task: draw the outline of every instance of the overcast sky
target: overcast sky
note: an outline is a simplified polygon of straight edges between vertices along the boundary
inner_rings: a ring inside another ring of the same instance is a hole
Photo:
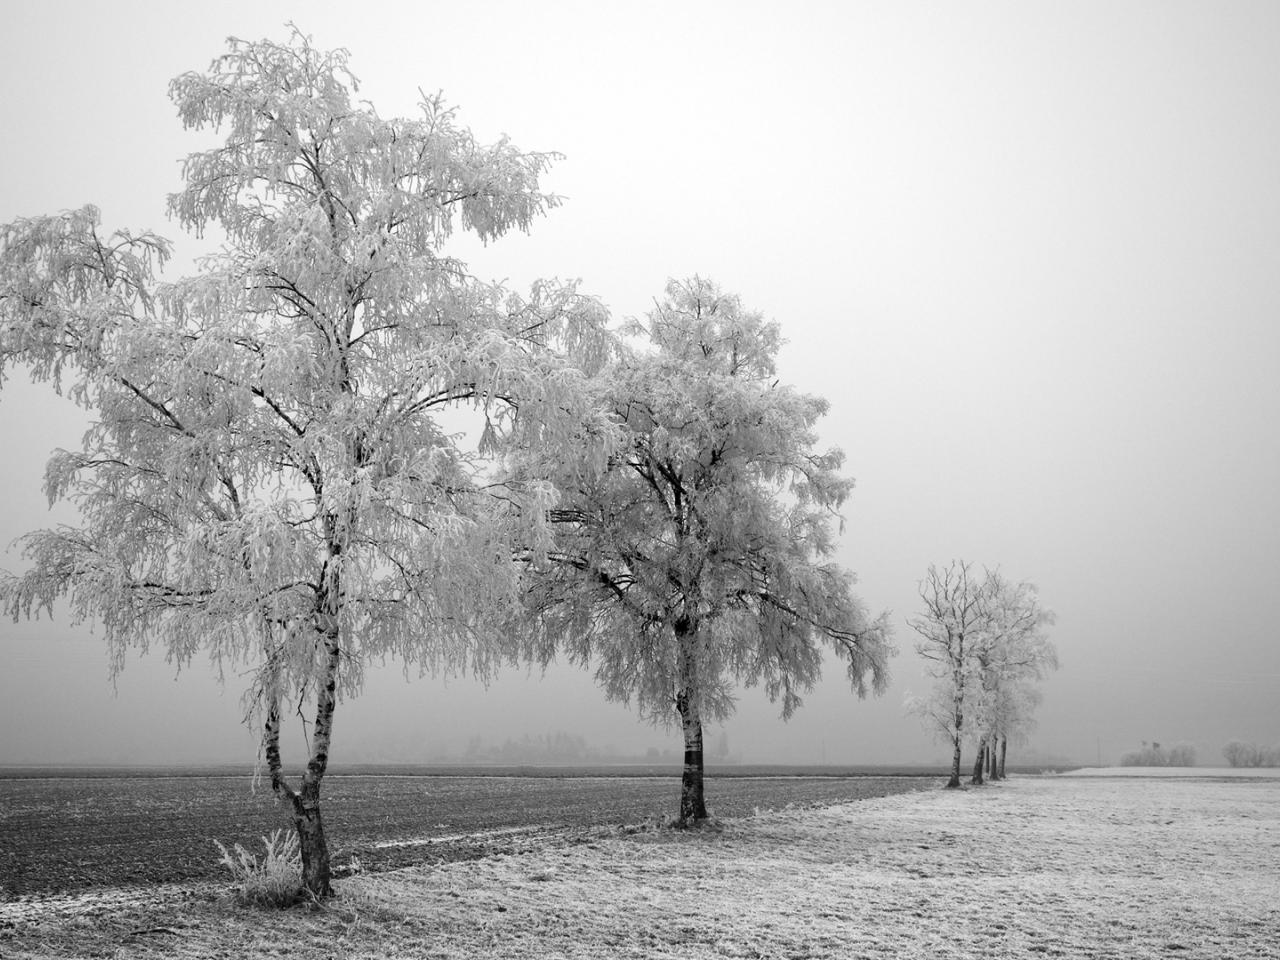
[[[529,3],[243,3],[126,2],[10,4],[0,35],[0,222],[95,202],[109,227],[152,227],[178,241],[177,275],[199,249],[164,217],[165,194],[178,188],[178,160],[201,143],[183,132],[167,97],[167,81],[220,55],[227,35],[285,40],[291,18],[322,47],[347,46],[364,95],[386,116],[414,113],[419,90],[442,91],[477,136],[565,154],[545,182],[568,199],[527,236],[453,247],[480,275],[524,284],[538,276],[577,277],[620,318],[644,312],[669,277],[703,273],[783,326],[782,379],[830,399],[823,439],[844,448],[856,485],[839,554],[872,609],[892,609],[899,648],[891,690],[876,702],[853,698],[836,663],[789,724],[754,690],[725,727],[733,752],[755,761],[901,762],[945,755],[901,708],[905,693],[926,689],[907,624],[927,565],[961,557],[1038,584],[1064,666],[1046,686],[1036,750],[1109,763],[1144,740],[1191,741],[1211,763],[1229,737],[1280,743],[1280,120],[1280,4],[1260,3]],[[220,685],[201,661],[178,676],[157,652],[131,659],[113,696],[102,639],[64,617],[0,627],[0,762],[252,760],[256,742],[239,724],[240,677]],[[677,734],[644,726],[576,671],[506,675],[486,691],[465,680],[406,679],[390,666],[336,716],[334,760],[418,759],[482,734],[489,742],[561,729],[622,750],[677,746]],[[39,487],[50,449],[77,446],[84,419],[49,390],[13,376],[0,392],[0,546],[52,519]],[[21,567],[14,549],[0,566]]]

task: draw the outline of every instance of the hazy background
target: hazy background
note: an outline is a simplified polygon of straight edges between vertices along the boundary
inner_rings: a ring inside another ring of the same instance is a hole
[[[1143,740],[1192,741],[1209,763],[1229,737],[1280,742],[1280,324],[1280,5],[1273,3],[774,3],[312,3],[220,2],[204,12],[167,2],[9,4],[0,33],[0,222],[95,202],[108,226],[153,227],[178,241],[175,277],[200,248],[164,218],[165,195],[178,187],[178,159],[205,141],[183,132],[166,95],[168,79],[220,55],[227,35],[285,40],[291,18],[322,47],[347,46],[364,95],[386,116],[414,113],[418,90],[442,90],[482,141],[508,133],[520,147],[565,153],[546,183],[568,200],[526,236],[453,247],[486,278],[578,277],[621,318],[645,311],[669,277],[701,272],[783,324],[782,378],[831,400],[823,438],[844,448],[856,484],[840,555],[872,609],[892,609],[900,651],[886,696],[860,703],[846,689],[838,663],[787,725],[758,691],[746,691],[724,732],[731,754],[749,761],[906,762],[945,754],[901,707],[905,692],[925,690],[907,623],[926,566],[960,557],[1039,584],[1064,666],[1045,686],[1037,753],[1110,763]],[[102,639],[63,618],[0,626],[0,763],[251,760],[257,743],[239,723],[240,677],[220,686],[202,661],[178,675],[158,652],[132,659],[112,694]],[[559,667],[543,678],[512,672],[485,690],[466,680],[417,679],[389,666],[336,716],[334,760],[416,759],[559,730],[626,754],[677,747],[677,735],[640,724],[624,706],[606,703],[586,674]],[[0,390],[0,545],[52,520],[40,490],[44,459],[54,446],[76,447],[85,420],[65,402],[16,375]]]

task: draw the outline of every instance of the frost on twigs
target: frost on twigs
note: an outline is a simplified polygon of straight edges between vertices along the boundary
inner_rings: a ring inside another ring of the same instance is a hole
[[[296,833],[279,829],[261,838],[264,849],[261,859],[236,842],[231,851],[218,840],[213,841],[221,855],[219,862],[229,870],[236,884],[236,898],[241,904],[284,908],[308,899],[302,882],[300,851]]]

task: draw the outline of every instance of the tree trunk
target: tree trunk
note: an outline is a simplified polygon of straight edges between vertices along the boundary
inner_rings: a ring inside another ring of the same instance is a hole
[[[682,777],[679,824],[687,827],[708,817],[705,804],[703,734],[698,701],[698,685],[697,666],[693,646],[696,635],[696,626],[688,620],[682,618],[674,625],[679,649],[680,688],[676,698],[676,707],[681,719],[684,744],[684,761]]]
[[[310,769],[315,759],[313,750],[300,790],[295,790],[284,777],[279,747],[279,702],[277,693],[269,704],[264,740],[266,757],[274,791],[288,801],[292,820],[297,834],[301,859],[303,888],[317,900],[332,897],[330,859],[319,802],[321,776],[313,776]]]
[[[313,796],[302,799],[295,806],[295,823],[299,838],[302,861],[302,875],[303,885],[307,892],[318,900],[332,897],[330,856],[324,829],[317,790],[312,792]]]
[[[999,763],[999,774],[1001,779],[1005,779],[1006,773],[1007,735],[1001,739]]]
[[[274,792],[288,800],[299,843],[303,887],[316,901],[333,897],[330,857],[320,807],[320,788],[327,766],[336,698],[336,686],[340,657],[338,619],[319,603],[317,622],[326,656],[325,669],[318,692],[310,755],[298,789],[293,789],[284,776],[279,745],[280,699],[278,664],[269,662],[266,672],[267,717],[264,732],[264,749]],[[322,590],[321,603],[328,592]]]
[[[958,729],[953,738],[953,756],[950,777],[948,783],[946,784],[947,788],[959,788],[961,785],[960,775],[962,742]]]
[[[986,752],[986,776],[988,780],[994,781],[998,779],[995,767],[995,751],[994,746],[997,738],[993,737],[989,742]]]
[[[688,690],[682,690],[677,699],[677,709],[681,716],[684,744],[684,760],[681,791],[679,825],[687,826],[707,818],[704,787],[704,760],[702,726],[696,702],[691,698]]]
[[[978,744],[977,753],[972,771],[971,784],[976,785],[983,785],[984,781],[983,772],[987,747],[987,742],[984,736]]]
[[[323,683],[318,689],[310,755],[295,804],[295,822],[299,836],[304,886],[309,894],[319,900],[332,897],[330,858],[319,805],[320,787],[327,768],[336,700],[336,687],[340,658],[338,615],[335,608],[341,590],[336,562],[319,596],[317,623],[326,655]]]
[[[950,777],[946,787],[950,789],[958,789],[961,785],[960,777],[962,742],[963,718],[962,701],[958,693],[953,695],[953,720],[954,724],[952,732],[953,748],[952,764]],[[956,682],[958,691],[960,682],[957,677]]]

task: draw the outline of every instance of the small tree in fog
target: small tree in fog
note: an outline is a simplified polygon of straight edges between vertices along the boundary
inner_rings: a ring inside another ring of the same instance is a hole
[[[305,885],[316,898],[330,894],[330,865],[319,802],[338,697],[358,691],[365,662],[390,655],[431,669],[467,665],[483,673],[502,651],[495,627],[520,599],[510,542],[545,547],[550,487],[542,481],[507,485],[499,502],[476,483],[476,461],[437,420],[441,409],[468,405],[480,415],[490,449],[511,438],[553,446],[581,439],[582,373],[559,358],[601,339],[603,311],[568,288],[541,284],[527,300],[476,283],[441,249],[457,222],[486,241],[527,226],[556,200],[537,186],[549,156],[478,144],[436,97],[424,100],[418,119],[384,119],[355,95],[344,51],[322,52],[296,32],[290,44],[238,42],[205,73],[185,73],[170,89],[186,128],[214,127],[226,135],[221,145],[186,159],[184,188],[170,198],[170,212],[188,229],[222,228],[227,244],[192,278],[160,285],[154,277],[170,246],[154,233],[103,232],[95,208],[15,222],[0,232],[0,367],[20,362],[97,414],[82,451],[56,453],[48,468],[47,493],[77,502],[83,524],[35,533],[24,540],[31,570],[0,585],[8,613],[29,616],[67,594],[77,615],[99,620],[118,669],[126,646],[158,643],[180,664],[203,650],[217,663],[247,663],[256,670],[250,700],[264,724],[263,746],[274,789],[287,800],[300,840]],[[278,733],[289,702],[314,704],[307,763],[296,786],[283,773]]]
[[[1232,740],[1223,747],[1222,752],[1230,767],[1237,768],[1257,767],[1261,766],[1262,752],[1256,744]]]
[[[603,372],[596,383],[604,406],[612,412],[619,440],[605,473],[588,473],[573,462],[549,463],[541,450],[514,469],[553,475],[562,491],[554,562],[533,567],[529,593],[542,659],[564,652],[572,662],[590,663],[609,698],[636,701],[643,715],[661,723],[680,723],[685,750],[679,821],[686,824],[705,818],[703,723],[730,715],[734,682],[760,683],[788,717],[819,675],[824,647],[831,646],[847,660],[849,679],[859,696],[884,689],[891,650],[885,617],[872,621],[852,592],[854,577],[832,561],[837,510],[853,484],[838,473],[844,456],[837,450],[816,451],[815,423],[828,409],[825,401],[777,384],[774,360],[781,342],[778,328],[702,278],[669,283],[664,301],[627,332],[646,343]]]

